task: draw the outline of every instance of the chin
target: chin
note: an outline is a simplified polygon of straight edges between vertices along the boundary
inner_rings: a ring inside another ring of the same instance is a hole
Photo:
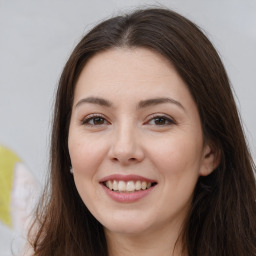
[[[111,218],[100,221],[104,228],[110,232],[134,235],[143,233],[148,230],[149,230],[152,225],[151,224],[155,222],[151,220],[140,214],[140,216],[131,214],[127,214],[129,216],[125,216],[126,214],[121,214],[121,213],[116,217],[112,215]],[[141,216],[142,217],[144,218],[142,220]]]
[[[104,229],[109,231],[109,232],[121,234],[128,235],[137,235],[142,234],[148,230],[149,229],[144,226],[135,226],[135,224],[132,224],[128,223],[130,224],[126,224],[120,225],[120,224],[115,226],[113,225],[107,226],[109,227],[104,226]]]

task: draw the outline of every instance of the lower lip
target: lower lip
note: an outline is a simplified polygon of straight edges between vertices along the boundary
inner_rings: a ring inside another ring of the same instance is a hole
[[[119,192],[113,191],[107,188],[105,185],[101,184],[104,190],[109,197],[114,200],[118,202],[125,203],[130,203],[135,202],[143,198],[144,198],[152,192],[155,187],[155,186],[149,188],[145,190],[142,190],[134,192]]]

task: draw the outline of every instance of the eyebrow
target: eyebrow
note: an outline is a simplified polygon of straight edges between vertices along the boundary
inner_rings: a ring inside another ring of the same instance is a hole
[[[79,101],[78,102],[75,107],[77,107],[84,103],[88,103],[100,105],[100,106],[111,107],[112,105],[113,104],[109,101],[105,99],[97,97],[86,97],[88,98],[84,98]]]
[[[168,97],[164,98],[157,98],[145,100],[139,102],[138,107],[139,108],[143,108],[156,105],[160,104],[169,103],[174,104],[176,105],[184,110],[185,110],[184,106],[179,102],[171,98],[167,98]]]
[[[166,98],[155,98],[151,99],[143,100],[138,103],[137,108],[144,108],[152,106],[161,104],[168,103],[174,104],[184,110],[185,110],[184,106],[179,102],[171,98],[164,97]],[[79,101],[78,102],[75,107],[77,107],[84,103],[96,104],[97,105],[108,107],[112,107],[113,105],[111,102],[103,98],[97,97],[86,97],[88,98],[84,98]]]

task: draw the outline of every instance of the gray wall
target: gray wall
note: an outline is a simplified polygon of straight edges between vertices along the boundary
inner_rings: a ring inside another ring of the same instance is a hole
[[[217,48],[225,65],[236,92],[236,98],[244,124],[246,132],[254,158],[256,158],[256,121],[255,116],[256,102],[255,98],[256,92],[256,0],[192,0],[143,1],[139,0],[55,0],[0,0],[0,144],[8,146],[18,154],[39,181],[43,182],[45,175],[49,146],[49,136],[51,124],[51,116],[54,94],[60,73],[72,49],[87,30],[103,19],[121,11],[130,10],[139,5],[162,5],[174,9],[194,21],[205,30],[207,34]],[[0,237],[4,235],[0,233]]]

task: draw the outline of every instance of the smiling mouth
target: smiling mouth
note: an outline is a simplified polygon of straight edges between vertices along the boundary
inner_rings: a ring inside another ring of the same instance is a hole
[[[141,191],[146,190],[156,185],[158,183],[154,182],[140,181],[139,180],[135,181],[125,181],[119,180],[121,181],[113,180],[109,180],[102,183],[104,186],[113,191],[121,193],[128,193],[137,192]]]

